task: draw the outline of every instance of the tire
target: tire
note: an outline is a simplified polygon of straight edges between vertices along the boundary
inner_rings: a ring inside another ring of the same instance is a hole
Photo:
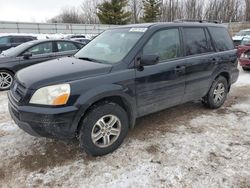
[[[211,109],[216,109],[221,107],[224,103],[227,97],[228,91],[228,83],[225,77],[221,76],[219,76],[213,83],[208,93],[203,99],[202,103],[207,107]],[[216,93],[218,94],[215,94]]]
[[[105,155],[112,152],[118,148],[122,143],[128,132],[129,125],[128,121],[128,117],[126,111],[116,103],[108,102],[104,102],[94,106],[86,115],[81,123],[80,133],[79,137],[80,143],[80,147],[85,150],[87,154],[94,156],[98,156]],[[110,126],[108,129],[108,124]],[[117,135],[112,135],[115,133]]]
[[[14,78],[14,74],[12,72],[5,70],[0,70],[0,91],[2,91],[9,90],[12,85]]]

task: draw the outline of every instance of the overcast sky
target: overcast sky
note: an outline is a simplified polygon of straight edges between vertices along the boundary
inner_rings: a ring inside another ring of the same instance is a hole
[[[82,0],[0,0],[0,21],[18,21],[39,22],[44,22],[48,19],[60,13],[63,7],[64,8],[68,6],[79,6],[84,1]]]

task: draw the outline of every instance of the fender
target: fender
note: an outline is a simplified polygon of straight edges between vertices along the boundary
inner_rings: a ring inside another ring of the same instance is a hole
[[[130,94],[134,92],[132,90],[131,92],[128,88],[124,88],[120,85],[115,84],[111,84],[109,85],[104,85],[97,87],[94,88],[88,91],[79,97],[75,104],[79,110],[73,122],[72,129],[77,130],[78,125],[83,116],[85,115],[87,110],[95,103],[99,101],[108,97],[120,97],[123,101],[123,102],[126,106],[128,112],[130,123],[130,128],[133,128],[135,124],[136,118],[136,100],[134,96]]]
[[[217,67],[214,71],[211,77],[210,82],[210,84],[211,86],[213,82],[216,78],[217,77],[222,74],[226,74],[227,75],[226,79],[228,80],[229,87],[231,84],[231,76],[230,78],[231,71],[231,67],[225,64],[222,65]]]

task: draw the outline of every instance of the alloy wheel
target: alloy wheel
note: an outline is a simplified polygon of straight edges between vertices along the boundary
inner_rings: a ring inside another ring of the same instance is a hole
[[[11,84],[12,86],[13,79],[12,75],[10,73],[4,72],[0,72],[0,89],[2,89],[2,90],[10,88]]]
[[[218,83],[218,84],[215,89],[213,95],[214,93],[214,98],[213,96],[214,101],[216,104],[219,103],[224,99],[225,95],[225,87],[223,83]]]
[[[101,148],[105,148],[111,146],[118,138],[121,132],[121,122],[119,118],[117,116],[113,115],[105,115],[98,120],[93,127],[91,135],[92,142],[97,146]]]

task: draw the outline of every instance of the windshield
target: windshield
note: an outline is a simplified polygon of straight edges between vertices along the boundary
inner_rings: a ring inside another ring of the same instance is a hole
[[[92,41],[89,43],[77,53],[75,55],[76,58],[89,59],[95,60],[99,62],[108,63],[116,63],[120,61],[124,58],[137,42],[139,40],[146,30],[146,28],[121,28],[123,29],[118,29],[108,30],[104,32],[97,37]]]
[[[245,36],[250,35],[250,31],[240,31],[240,32],[235,35],[237,36]]]
[[[244,37],[241,42],[241,45],[250,45],[250,38],[246,37]]]
[[[34,44],[33,42],[28,42],[24,43],[16,47],[11,48],[2,52],[2,55],[10,57],[15,57],[19,55],[25,50]]]

